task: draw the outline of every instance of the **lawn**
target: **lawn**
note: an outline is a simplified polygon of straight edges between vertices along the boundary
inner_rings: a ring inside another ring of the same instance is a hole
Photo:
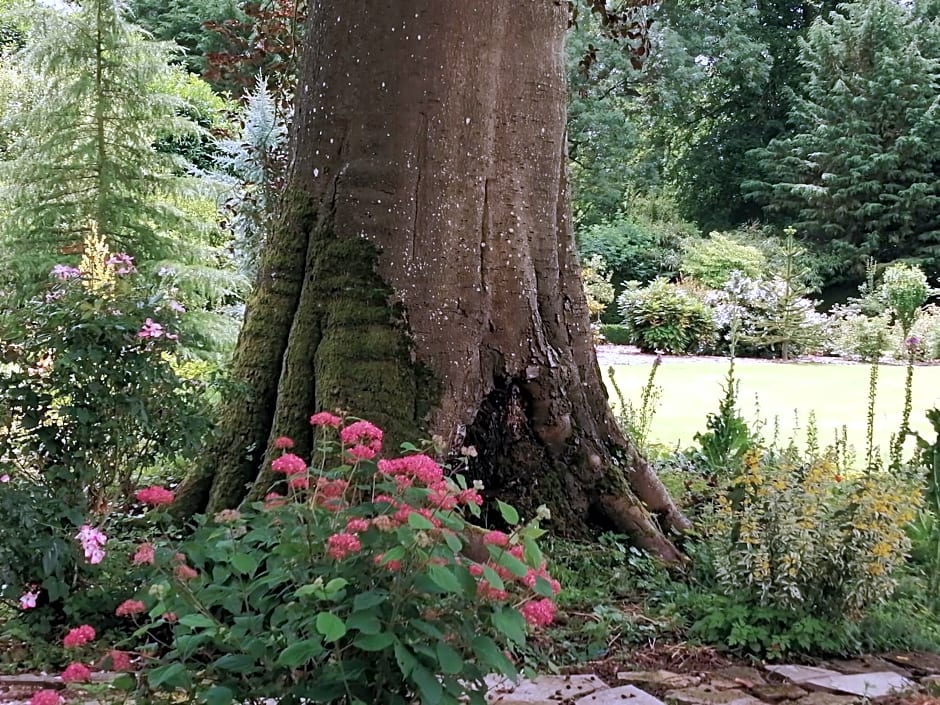
[[[809,413],[815,409],[821,445],[829,444],[839,428],[846,426],[849,439],[860,456],[864,454],[869,366],[857,364],[780,363],[741,359],[735,364],[739,381],[741,408],[745,416],[756,424],[762,422],[764,438],[771,436],[777,419],[784,439],[789,439],[797,427],[797,438],[803,438]],[[705,428],[706,416],[717,409],[728,365],[727,361],[715,359],[664,358],[655,380],[662,391],[658,408],[652,423],[651,441],[684,448],[691,444],[694,434]],[[905,368],[883,364],[880,368],[875,423],[875,441],[885,453],[892,433],[898,428],[903,406]],[[923,412],[940,404],[940,365],[915,368],[912,422],[914,429],[923,433],[931,431]],[[625,397],[637,404],[651,368],[652,358],[644,364],[615,365],[615,378]],[[608,376],[608,366],[602,360],[604,376]]]

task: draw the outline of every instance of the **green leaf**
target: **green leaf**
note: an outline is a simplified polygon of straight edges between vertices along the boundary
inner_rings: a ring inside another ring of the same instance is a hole
[[[471,643],[473,650],[485,665],[492,668],[496,668],[499,673],[514,678],[517,676],[516,668],[499,647],[491,638],[481,635],[474,638]]]
[[[364,651],[371,652],[380,651],[386,649],[393,644],[395,640],[393,634],[384,631],[384,633],[363,635],[358,637],[353,641],[353,645]]]
[[[497,500],[497,505],[503,519],[510,525],[514,526],[519,523],[519,516],[514,507],[500,500]]]
[[[415,512],[408,515],[408,523],[411,528],[421,531],[427,531],[435,529],[434,524],[427,518],[422,515]]]
[[[344,621],[331,612],[319,612],[316,617],[316,628],[319,633],[323,635],[326,641],[335,641],[343,637],[347,631]]]
[[[349,584],[347,579],[340,577],[332,579],[326,584],[325,589],[326,593],[332,593],[339,592]]]
[[[529,567],[507,551],[503,551],[494,557],[498,565],[505,568],[517,577],[522,578],[526,576],[529,571]]]
[[[413,669],[410,675],[420,692],[423,705],[440,705],[443,689],[441,683],[428,669],[418,663]]]
[[[388,598],[388,593],[377,591],[368,591],[356,595],[353,599],[353,610],[358,612],[366,610],[384,603]]]
[[[375,614],[371,611],[363,611],[361,612],[354,612],[347,617],[346,622],[346,626],[347,630],[356,630],[363,634],[376,634],[382,631],[382,624]]]
[[[461,541],[456,534],[452,533],[445,533],[444,535],[445,541],[448,546],[454,553],[459,553],[462,549],[463,545]]]
[[[534,592],[542,597],[553,598],[555,597],[555,593],[551,583],[550,583],[544,578],[538,575],[534,587]]]
[[[120,673],[111,683],[112,687],[119,690],[129,691],[134,690],[137,686],[137,681],[134,675],[130,673]]]
[[[431,564],[428,568],[429,577],[439,586],[445,591],[459,594],[463,594],[463,588],[460,582],[454,574],[447,567],[435,564]]]
[[[185,687],[189,681],[189,677],[184,665],[180,663],[172,663],[156,668],[147,675],[148,684],[154,689],[164,686],[168,688]]]
[[[503,608],[491,614],[491,622],[495,628],[513,642],[519,645],[523,645],[526,640],[526,625],[523,617],[514,607],[504,606]]]
[[[535,540],[526,535],[523,539],[525,561],[531,566],[538,568],[544,560],[544,557]]]
[[[483,565],[483,576],[492,587],[499,590],[503,590],[506,589],[502,580],[493,568],[487,565]]]
[[[417,660],[407,647],[399,641],[394,641],[394,654],[401,673],[405,677],[409,676],[414,668],[417,664]]]
[[[442,672],[446,674],[458,674],[462,672],[464,664],[464,659],[455,649],[444,642],[438,642],[436,649],[437,659]]]
[[[192,628],[206,628],[215,627],[216,623],[210,618],[204,615],[197,613],[192,613],[179,618],[179,624]]]
[[[254,669],[256,665],[256,659],[248,654],[229,653],[222,656],[215,661],[213,665],[220,669],[244,674]]]
[[[317,657],[325,651],[321,642],[317,640],[303,640],[292,644],[284,649],[278,656],[276,663],[287,668],[295,668]]]
[[[231,556],[230,562],[237,572],[244,575],[252,574],[256,571],[259,565],[259,560],[250,554],[238,553]]]
[[[203,699],[206,705],[228,705],[234,700],[234,692],[229,688],[217,685],[211,688],[203,694]]]

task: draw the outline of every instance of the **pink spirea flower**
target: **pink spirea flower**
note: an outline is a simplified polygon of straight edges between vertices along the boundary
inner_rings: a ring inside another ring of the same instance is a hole
[[[121,275],[129,274],[136,271],[133,260],[133,257],[125,253],[114,253],[106,260],[106,264],[112,266],[116,274]]]
[[[391,572],[397,572],[401,570],[401,561],[393,559],[385,561],[385,553],[374,556],[373,562],[377,565],[382,566]]]
[[[290,438],[286,436],[281,436],[276,438],[273,444],[276,449],[284,450],[288,450],[294,448],[294,441]]]
[[[340,439],[344,445],[362,445],[376,452],[381,452],[382,446],[382,441],[384,434],[382,430],[368,421],[361,420],[344,427],[340,433]]]
[[[483,566],[477,563],[472,563],[468,568],[468,570],[473,577],[479,577],[483,575],[484,571]]]
[[[315,414],[311,416],[309,421],[311,425],[318,426],[325,426],[335,428],[339,428],[342,424],[342,419],[336,415],[323,411]]]
[[[195,569],[185,564],[180,564],[175,567],[174,572],[176,576],[179,580],[186,581],[197,578],[199,574]]]
[[[96,632],[92,626],[85,624],[70,630],[63,639],[63,646],[69,648],[80,647],[92,641],[96,638]]]
[[[378,452],[371,447],[359,444],[360,445],[355,445],[347,449],[348,454],[356,460],[372,460]]]
[[[143,602],[138,600],[128,599],[123,602],[116,608],[115,613],[116,616],[132,616],[142,613],[147,609]]]
[[[291,453],[286,453],[272,461],[272,472],[283,473],[289,475],[304,473],[307,469],[307,463],[303,459],[296,455]]]
[[[506,590],[493,587],[487,580],[480,580],[477,585],[477,595],[481,600],[492,601],[504,601],[508,599],[509,595]]]
[[[148,317],[143,324],[137,334],[138,338],[147,339],[151,338],[155,339],[164,336],[165,332],[164,328],[161,324],[154,321]]]
[[[38,691],[33,694],[30,700],[30,705],[60,705],[63,701],[62,697],[57,691],[49,689],[44,689]]]
[[[111,650],[108,655],[111,661],[112,669],[115,671],[127,671],[131,670],[130,654],[124,651],[118,650]]]
[[[275,492],[273,492],[266,495],[264,499],[265,500],[263,508],[267,510],[282,506],[287,502],[287,498]]]
[[[555,603],[551,600],[547,598],[539,600],[535,600],[524,604],[520,607],[520,611],[527,622],[531,625],[535,627],[547,626],[553,622],[556,614],[557,609]]]
[[[348,521],[346,526],[345,531],[352,534],[361,533],[367,531],[371,525],[369,519],[359,518],[353,518]]]
[[[91,681],[92,670],[82,663],[75,662],[68,665],[61,675],[61,680],[65,683],[85,683]]]
[[[35,608],[37,603],[38,592],[28,591],[19,598],[19,602],[21,609],[26,610]]]
[[[132,560],[133,564],[138,565],[145,565],[143,564],[153,565],[155,557],[155,553],[153,545],[149,543],[143,543],[138,546]]]
[[[4,475],[0,475],[0,483],[9,483],[11,478],[9,474],[2,474]]]
[[[510,537],[502,531],[494,530],[486,533],[483,537],[483,543],[487,545],[492,545],[500,547],[504,547],[508,545]]]
[[[152,486],[147,488],[142,488],[135,493],[135,498],[142,503],[154,506],[169,505],[175,501],[175,494],[171,491],[159,486]]]
[[[477,490],[469,487],[468,489],[462,490],[458,493],[457,498],[458,502],[465,505],[474,504],[481,507],[483,503],[483,498]]]
[[[338,533],[331,536],[327,539],[327,555],[337,560],[340,560],[351,554],[361,550],[361,543],[357,536],[347,533]]]
[[[107,541],[107,537],[104,533],[89,525],[83,525],[76,536],[82,546],[85,558],[90,564],[97,564],[102,562],[106,554],[103,548]]]
[[[324,498],[329,498],[333,499],[342,497],[348,488],[348,481],[341,479],[329,480],[320,476],[316,483],[316,490],[319,495]]]
[[[288,484],[292,489],[305,490],[309,488],[310,484],[310,478],[306,475],[296,475],[289,478]]]
[[[544,562],[541,567],[537,570],[530,568],[525,576],[522,580],[523,584],[530,588],[534,588],[539,577],[548,582],[554,594],[558,594],[561,589],[561,585],[559,581],[550,576],[546,569],[546,565]]]
[[[57,264],[52,268],[51,273],[55,278],[61,281],[76,278],[81,276],[81,272],[78,268],[67,265]]]
[[[383,459],[378,462],[378,471],[391,476],[403,476],[413,478],[428,486],[433,485],[443,479],[443,470],[438,463],[428,456],[423,454],[416,454],[393,459]]]

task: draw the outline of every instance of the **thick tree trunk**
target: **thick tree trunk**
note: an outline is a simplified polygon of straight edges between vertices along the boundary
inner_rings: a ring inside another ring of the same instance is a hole
[[[495,494],[530,512],[544,502],[561,532],[582,533],[592,524],[631,533],[640,544],[673,561],[679,556],[660,529],[680,530],[688,526],[655,476],[618,429],[609,409],[594,351],[570,221],[566,178],[563,43],[567,20],[566,3],[555,0],[444,2],[437,0],[365,0],[353,6],[340,0],[312,2],[304,68],[298,85],[288,209],[264,256],[260,281],[250,303],[235,362],[236,394],[228,408],[207,470],[188,481],[183,493],[188,510],[207,499],[211,511],[240,501],[263,464],[262,455],[276,435],[291,435],[306,449],[312,437],[306,420],[314,409],[344,409],[385,426],[394,440],[432,436],[451,452],[472,444],[478,452],[469,469]],[[262,471],[252,496],[265,491],[270,477]]]

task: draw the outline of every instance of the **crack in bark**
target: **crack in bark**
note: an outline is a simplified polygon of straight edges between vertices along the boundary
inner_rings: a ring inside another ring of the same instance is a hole
[[[422,175],[425,169],[427,160],[428,122],[427,113],[421,112],[419,116],[419,122],[415,137],[416,153],[415,157],[416,163],[416,175],[412,192],[412,198],[413,206],[411,236],[410,259],[411,264],[414,264],[418,229],[420,194]]]

